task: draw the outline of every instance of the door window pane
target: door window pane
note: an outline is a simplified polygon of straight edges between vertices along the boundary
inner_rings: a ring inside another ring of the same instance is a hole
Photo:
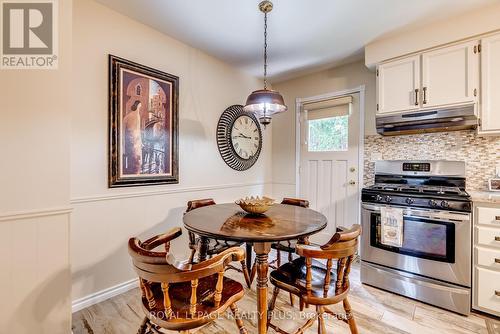
[[[312,152],[327,151],[348,151],[348,115],[344,115],[342,116],[338,116],[318,119],[310,120],[308,122],[309,137],[308,140],[308,151]]]

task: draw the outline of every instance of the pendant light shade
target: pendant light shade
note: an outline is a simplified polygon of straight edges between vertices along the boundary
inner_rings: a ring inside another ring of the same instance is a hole
[[[267,89],[267,15],[273,8],[272,2],[265,0],[259,4],[260,11],[264,13],[264,89],[253,91],[248,97],[245,105],[243,109],[244,111],[254,113],[258,117],[261,124],[265,126],[271,122],[271,116],[277,113],[286,112],[288,108],[285,104],[282,95],[276,91]]]
[[[248,97],[246,103],[244,107],[244,111],[255,113],[259,119],[261,124],[266,125],[270,123],[272,115],[278,113],[287,111],[287,107],[284,102],[282,95],[278,92],[273,90],[264,89],[253,91]]]

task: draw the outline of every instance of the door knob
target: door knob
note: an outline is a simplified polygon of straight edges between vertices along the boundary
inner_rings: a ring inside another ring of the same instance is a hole
[[[349,183],[349,185],[355,185],[356,183],[356,181],[352,180],[350,180]]]
[[[355,167],[351,167],[350,170],[350,172],[355,172],[356,171]]]

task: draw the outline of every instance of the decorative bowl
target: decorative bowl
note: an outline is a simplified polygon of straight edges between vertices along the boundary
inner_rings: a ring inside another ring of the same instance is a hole
[[[245,212],[252,214],[263,214],[274,204],[275,200],[264,196],[264,197],[260,198],[259,196],[251,196],[237,200],[235,203],[241,207]]]

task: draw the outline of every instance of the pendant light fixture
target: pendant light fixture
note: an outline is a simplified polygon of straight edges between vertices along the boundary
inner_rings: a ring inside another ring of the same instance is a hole
[[[259,10],[264,13],[264,89],[253,91],[248,97],[244,107],[244,111],[255,113],[258,118],[260,123],[265,126],[271,122],[271,116],[276,113],[287,112],[287,107],[282,96],[279,92],[273,90],[267,89],[267,15],[273,8],[272,2],[265,0],[259,3]]]

